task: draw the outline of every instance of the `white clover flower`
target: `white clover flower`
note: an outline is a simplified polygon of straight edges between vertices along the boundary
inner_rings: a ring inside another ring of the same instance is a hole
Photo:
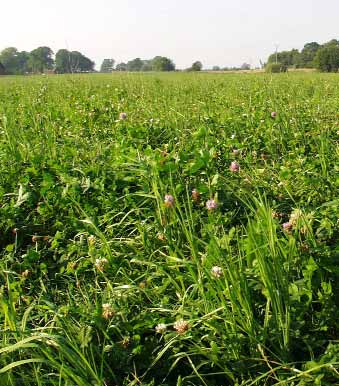
[[[163,334],[167,331],[167,327],[166,324],[162,323],[161,323],[159,324],[155,327],[155,329],[156,333]]]
[[[219,278],[223,276],[223,271],[221,267],[217,266],[213,266],[211,269],[211,275],[216,278]]]

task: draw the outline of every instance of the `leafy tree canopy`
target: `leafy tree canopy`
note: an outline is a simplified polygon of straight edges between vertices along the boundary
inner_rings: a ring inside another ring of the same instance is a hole
[[[55,71],[58,73],[71,73],[90,72],[94,70],[95,63],[85,56],[77,51],[69,51],[65,49],[61,49],[56,53],[55,60]]]
[[[1,62],[0,63],[0,75],[4,75],[5,73],[5,68]]]
[[[35,49],[30,52],[28,62],[28,66],[31,71],[35,73],[42,73],[46,70],[50,70],[53,69],[54,63],[53,57],[53,52],[50,47],[42,46],[44,47],[39,47]]]
[[[1,51],[0,56],[0,61],[5,69],[7,74],[22,74],[28,71],[28,65],[29,53],[24,51],[20,52],[14,47],[8,47]]]
[[[202,61],[196,61],[192,64],[191,69],[193,71],[201,71],[203,67],[202,63],[200,62]]]
[[[171,59],[167,58],[168,57],[157,56],[153,58],[152,63],[152,70],[155,71],[173,71],[175,70],[175,66]]]
[[[116,71],[127,71],[127,64],[123,62],[119,63],[118,63],[116,67]]]
[[[135,58],[135,59],[128,61],[127,64],[126,69],[127,67],[127,71],[141,71],[141,69],[143,65],[143,61],[139,58]]]
[[[112,59],[104,59],[101,65],[100,72],[103,73],[111,73],[114,69],[115,60],[111,58]]]
[[[314,62],[316,66],[320,71],[325,72],[338,72],[339,68],[339,44],[337,44],[331,43],[333,44],[329,44],[325,45],[318,50],[314,60]]]

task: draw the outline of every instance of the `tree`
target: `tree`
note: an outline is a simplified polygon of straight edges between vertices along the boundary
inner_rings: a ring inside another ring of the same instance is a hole
[[[95,63],[87,57],[85,56],[81,53],[77,51],[72,51],[71,54],[72,72],[77,72],[75,73],[84,72],[90,72],[94,71],[94,69]]]
[[[127,64],[123,62],[122,62],[118,64],[117,63],[116,70],[117,71],[127,71]]]
[[[0,56],[0,60],[6,70],[7,74],[15,74],[16,72],[17,67],[16,58],[18,52],[17,48],[13,47],[8,47],[1,51]]]
[[[339,40],[335,39],[333,39],[323,45],[325,47],[339,46]]]
[[[168,57],[157,56],[152,59],[152,70],[155,71],[173,71],[175,70],[175,66],[171,59],[167,58]]]
[[[241,70],[250,70],[250,64],[246,63],[243,63],[241,67]]]
[[[17,73],[19,74],[23,74],[28,72],[29,68],[28,66],[30,54],[28,53],[30,52],[22,51],[17,53]]]
[[[309,42],[311,43],[306,43],[300,54],[300,66],[308,68],[310,67],[314,67],[314,65],[313,61],[317,53],[317,52],[321,47],[321,45],[316,42]]]
[[[29,54],[24,51],[20,52],[14,47],[9,47],[0,52],[0,61],[3,65],[6,70],[6,74],[24,74],[27,70],[27,65]]]
[[[52,57],[53,56],[53,52],[50,47],[42,46],[44,47],[39,47],[30,52],[29,56],[28,65],[29,68],[32,72],[37,73],[42,73],[46,70],[50,70],[52,69],[54,65],[54,61]]]
[[[268,63],[276,63],[276,61],[281,64],[287,67],[298,67],[300,63],[300,54],[298,50],[297,49],[293,49],[289,51],[284,51],[271,54],[268,59]]]
[[[0,75],[5,75],[6,72],[5,68],[1,62],[0,63]]]
[[[114,69],[115,60],[113,59],[104,59],[101,65],[100,72],[103,73],[111,73]]]
[[[202,63],[200,61],[196,61],[192,64],[191,69],[191,71],[201,71],[203,67]]]
[[[55,56],[55,71],[58,73],[71,73],[72,71],[71,58],[71,52],[66,49],[62,49],[58,50]]]
[[[148,71],[152,71],[152,60],[143,60],[143,64],[141,68],[141,71],[147,72]]]
[[[218,66],[216,65],[212,67],[212,71],[219,71],[222,69]]]
[[[70,73],[89,72],[93,71],[95,63],[81,53],[77,51],[69,51],[65,49],[61,49],[56,53],[55,60],[55,71],[58,73]]]
[[[316,66],[320,71],[325,72],[338,72],[339,68],[339,44],[337,45],[332,42],[332,44],[327,44],[322,47],[318,50],[316,55],[314,59],[314,62]]]
[[[141,69],[143,65],[143,61],[139,58],[135,58],[135,59],[128,61],[126,67],[128,72],[129,71],[141,71]]]

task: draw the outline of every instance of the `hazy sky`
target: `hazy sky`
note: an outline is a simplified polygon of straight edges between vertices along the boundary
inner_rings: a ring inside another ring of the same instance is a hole
[[[0,49],[10,46],[29,51],[38,46],[45,45],[49,46],[55,51],[60,48],[80,51],[100,65],[102,59],[112,57],[119,61],[126,61],[136,57],[151,58],[157,55],[163,55],[172,58],[178,68],[188,67],[194,60],[201,60],[206,68],[215,65],[226,66],[241,65],[244,61],[257,66],[259,59],[265,60],[274,49],[274,44],[279,42],[279,50],[295,48],[301,48],[305,42],[316,41],[321,43],[339,37],[339,0],[171,0],[2,0],[0,6]]]

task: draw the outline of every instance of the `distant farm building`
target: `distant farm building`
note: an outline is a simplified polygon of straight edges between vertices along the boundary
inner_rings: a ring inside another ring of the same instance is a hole
[[[1,62],[0,63],[0,75],[4,75],[5,73],[5,68]]]

